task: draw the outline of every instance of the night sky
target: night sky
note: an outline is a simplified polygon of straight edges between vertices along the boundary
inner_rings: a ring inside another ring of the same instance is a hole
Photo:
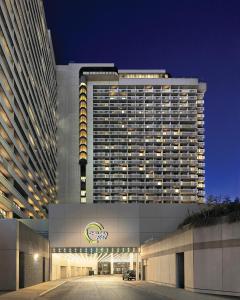
[[[155,69],[160,68],[165,69],[175,77],[198,77],[203,81],[207,82],[208,88],[205,98],[206,159],[206,194],[240,196],[240,0],[234,0],[137,0],[123,0],[119,1],[111,0],[94,1],[90,0],[44,0],[48,26],[51,30],[57,64],[66,64],[70,62],[114,62],[119,69],[131,68],[136,69]]]

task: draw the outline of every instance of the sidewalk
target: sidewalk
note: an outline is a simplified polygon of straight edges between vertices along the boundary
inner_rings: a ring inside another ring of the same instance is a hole
[[[68,280],[56,280],[54,281],[50,281],[46,282],[36,285],[18,290],[19,291],[7,292],[1,295],[0,293],[0,300],[9,300],[13,299],[22,300],[32,300],[36,299],[40,296],[53,289],[65,283]]]
[[[240,299],[239,297],[233,296],[218,295],[202,293],[198,293],[189,291],[182,289],[170,287],[159,284],[158,283],[149,281],[148,283],[149,283],[159,287],[158,288],[157,294],[161,297],[165,297],[170,300],[236,300]]]

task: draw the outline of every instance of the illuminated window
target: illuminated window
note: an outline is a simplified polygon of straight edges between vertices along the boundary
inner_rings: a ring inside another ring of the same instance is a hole
[[[40,136],[40,132],[37,126],[35,126],[36,131],[38,135],[39,136]]]
[[[85,95],[81,95],[80,97],[80,101],[82,101],[86,102],[87,99]]]
[[[7,213],[4,209],[0,208],[0,215],[4,216],[2,217],[5,218],[7,217]]]
[[[119,77],[122,78],[136,78],[140,79],[153,78],[167,78],[169,77],[168,74],[164,73],[145,73],[147,74],[143,73],[132,73],[127,74],[119,74]]]
[[[80,130],[87,130],[87,127],[85,123],[81,123],[80,126]]]
[[[80,108],[87,108],[87,106],[86,102],[82,101],[80,103]]]
[[[80,115],[83,116],[81,115],[86,116],[87,114],[87,110],[85,108],[81,108],[80,111]]]
[[[87,146],[83,145],[80,145],[80,152],[87,152]]]
[[[85,144],[86,146],[87,142],[87,139],[85,137],[81,137],[80,140],[80,144]]]
[[[80,118],[80,122],[84,122],[87,123],[87,119],[86,116],[82,115]]]
[[[33,192],[33,190],[31,186],[28,186],[28,190],[31,192]]]
[[[3,109],[2,108],[1,106],[0,108],[0,116],[3,118],[4,122],[9,126],[7,127],[12,127],[11,123],[7,115]]]
[[[87,158],[87,154],[85,152],[81,152],[80,155],[80,161],[82,159],[86,160]]]
[[[87,134],[85,130],[81,130],[80,133],[80,137],[87,137]]]
[[[34,203],[32,199],[30,198],[28,198],[28,203],[31,205],[35,204]]]
[[[35,146],[34,140],[33,139],[30,133],[29,134],[29,139],[32,145]]]
[[[79,92],[80,94],[84,93],[88,92],[87,91],[85,87],[81,87]]]

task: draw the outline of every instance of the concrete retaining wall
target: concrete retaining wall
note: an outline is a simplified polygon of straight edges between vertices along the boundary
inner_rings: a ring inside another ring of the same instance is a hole
[[[49,245],[48,240],[37,234],[32,230],[28,227],[20,222],[19,223],[19,251],[24,253],[24,287],[30,286],[36,284],[49,280]]]
[[[216,225],[187,230],[182,230],[178,231],[166,238],[159,241],[150,243],[142,246],[141,251],[142,260],[145,270],[145,279],[156,282],[175,287],[177,286],[177,264],[176,253],[184,253],[184,281],[185,289],[197,292],[227,295],[240,296],[240,264],[239,260],[240,254],[240,222],[231,224],[225,223],[221,223]]]
[[[18,252],[19,248],[18,237],[18,221],[13,219],[2,219],[0,222],[0,280],[0,290],[16,290],[18,287]]]
[[[194,254],[194,289],[199,292],[211,293],[229,295],[235,295],[240,296],[240,222],[231,224],[225,223],[213,226],[200,228],[194,230],[193,235],[195,247]]]
[[[49,280],[49,244],[47,240],[33,231],[25,225],[15,219],[4,219],[0,221],[0,290],[16,290],[20,287],[18,286],[25,287],[40,283]],[[24,264],[19,269],[20,256],[23,257]],[[42,271],[45,267],[45,272]]]

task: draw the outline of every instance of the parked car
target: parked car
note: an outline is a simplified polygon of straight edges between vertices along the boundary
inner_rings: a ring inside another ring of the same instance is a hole
[[[136,272],[133,270],[129,270],[123,273],[123,280],[132,280],[132,279],[136,280]]]

